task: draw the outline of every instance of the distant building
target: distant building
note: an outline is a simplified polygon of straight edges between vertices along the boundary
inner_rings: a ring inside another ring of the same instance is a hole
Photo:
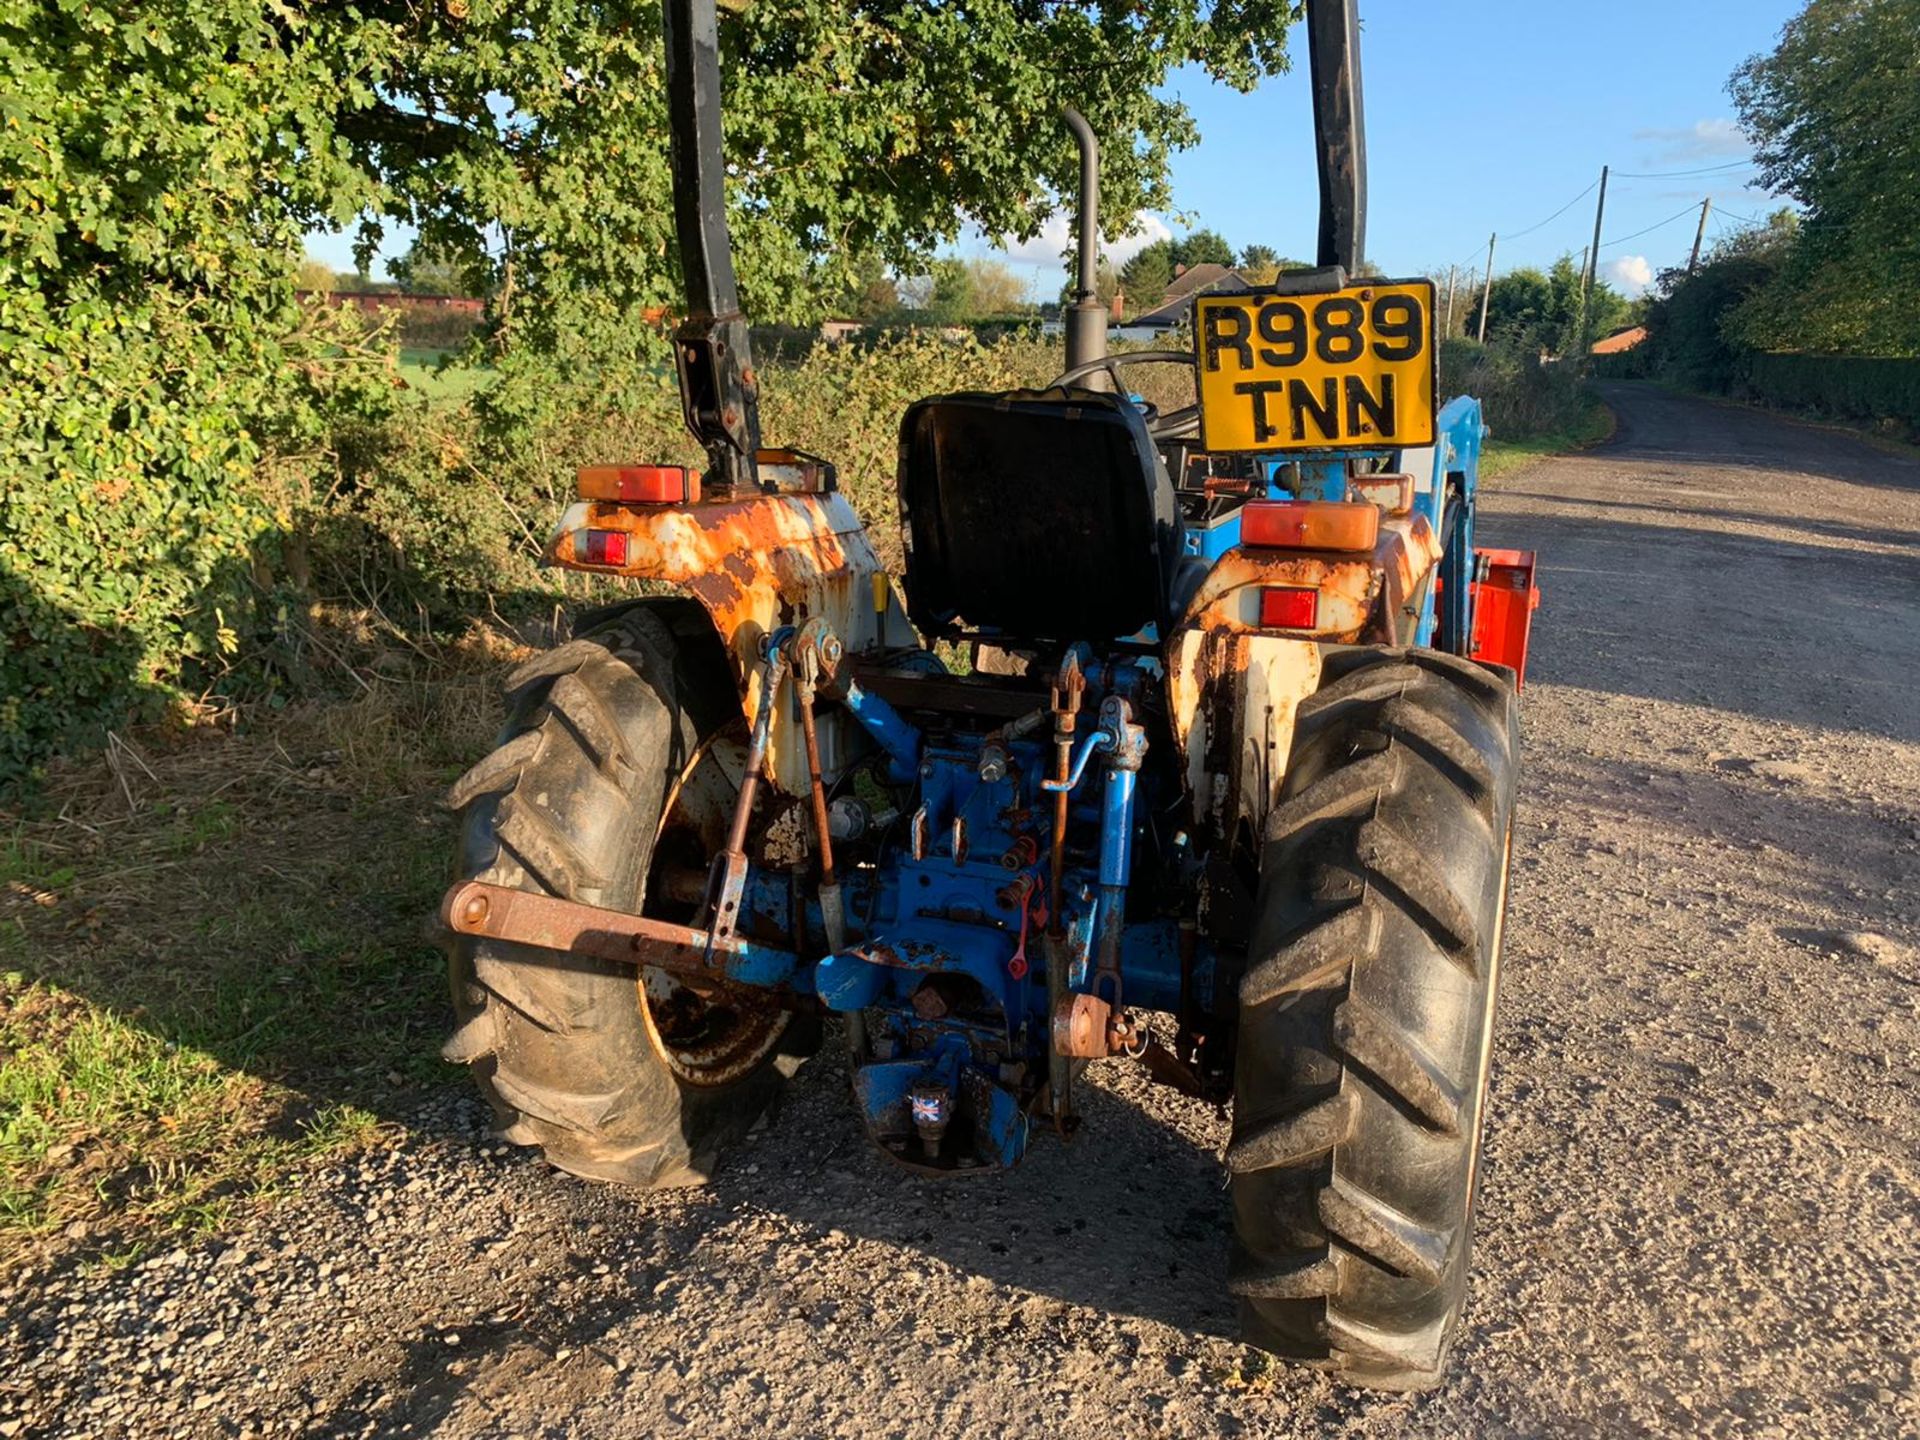
[[[1594,343],[1590,348],[1593,355],[1608,355],[1621,353],[1635,348],[1646,340],[1648,333],[1645,326],[1633,326],[1613,333]]]
[[[339,306],[356,308],[364,313],[375,314],[385,311],[399,311],[409,315],[423,313],[449,314],[470,316],[476,324],[483,315],[484,302],[478,298],[452,295],[420,294],[396,291],[302,290],[297,292],[300,298]]]
[[[1153,340],[1162,338],[1189,321],[1195,299],[1202,294],[1231,294],[1244,293],[1254,288],[1237,270],[1217,263],[1205,263],[1180,269],[1155,307],[1115,326],[1116,338],[1131,340]]]

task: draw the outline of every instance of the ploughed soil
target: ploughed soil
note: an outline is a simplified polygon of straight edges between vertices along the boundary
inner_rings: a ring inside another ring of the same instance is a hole
[[[1476,1270],[1464,1334],[1445,1385],[1419,1396],[1371,1396],[1274,1363],[1238,1344],[1224,1282],[1228,1220],[1221,1119],[1115,1062],[1092,1072],[1084,1135],[1068,1148],[1043,1140],[1019,1172],[933,1185],[870,1152],[845,1097],[845,1065],[830,1051],[804,1071],[789,1105],[702,1190],[645,1196],[578,1182],[486,1140],[483,1110],[464,1088],[429,1092],[393,1136],[307,1175],[292,1198],[123,1265],[45,1265],[0,1279],[0,1435],[765,1435],[1095,1437],[1130,1435],[1914,1435],[1920,1426],[1920,640],[1920,464],[1839,434],[1637,386],[1608,388],[1621,425],[1610,443],[1506,476],[1485,498],[1480,541],[1538,551],[1544,595],[1524,698],[1525,764]]]

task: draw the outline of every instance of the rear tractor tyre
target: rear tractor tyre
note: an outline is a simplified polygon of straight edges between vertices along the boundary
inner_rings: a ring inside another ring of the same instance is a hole
[[[600,614],[569,642],[522,665],[508,680],[509,721],[495,750],[454,785],[448,802],[462,811],[460,875],[627,912],[691,918],[666,900],[648,904],[648,882],[657,860],[700,867],[719,844],[744,765],[736,684],[704,613],[688,601],[644,601]],[[501,942],[461,937],[448,952],[457,1028],[443,1053],[470,1066],[493,1108],[500,1137],[540,1149],[552,1164],[579,1176],[646,1187],[696,1184],[710,1176],[721,1148],[756,1122],[818,1040],[818,1019],[769,1006],[750,991],[698,996],[661,974]]]
[[[1326,1366],[1351,1383],[1395,1390],[1424,1388],[1440,1378],[1466,1299],[1500,952],[1517,763],[1517,717],[1511,673],[1424,649],[1331,651],[1321,690],[1300,706],[1286,788],[1265,829],[1253,940],[1240,990],[1234,1130],[1228,1156],[1236,1231],[1230,1278],[1249,1342]]]

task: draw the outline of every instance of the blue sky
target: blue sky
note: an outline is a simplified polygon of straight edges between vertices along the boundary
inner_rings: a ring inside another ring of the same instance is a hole
[[[1603,162],[1624,173],[1609,183],[1601,272],[1631,294],[1664,267],[1684,261],[1694,222],[1681,212],[1710,194],[1716,213],[1709,239],[1779,203],[1746,186],[1747,168],[1649,178],[1635,172],[1671,172],[1726,166],[1747,156],[1724,85],[1734,68],[1752,53],[1768,50],[1803,0],[1615,0],[1597,7],[1560,0],[1360,0],[1370,179],[1369,256],[1386,271],[1410,273],[1483,265],[1488,232],[1500,231],[1496,271],[1579,253],[1591,238],[1594,196],[1587,195],[1547,224],[1532,228],[1597,180]],[[1203,139],[1172,162],[1177,214],[1148,216],[1143,232],[1110,247],[1120,258],[1153,236],[1205,225],[1221,232],[1236,248],[1257,242],[1312,260],[1317,207],[1304,33],[1295,33],[1295,69],[1246,96],[1210,83],[1200,71],[1182,72],[1168,86],[1193,108]],[[1028,278],[1037,299],[1059,293],[1066,222],[1058,217],[1035,241],[1003,251],[977,235],[961,243],[960,254],[1001,254]],[[350,267],[350,236],[313,236],[308,249],[342,269]],[[405,234],[390,238],[386,254],[405,250]]]
[[[1496,270],[1547,263],[1590,243],[1594,214],[1592,194],[1531,234],[1520,235],[1597,180],[1602,163],[1624,172],[1678,171],[1725,165],[1748,156],[1724,85],[1747,56],[1769,49],[1803,0],[1618,0],[1600,7],[1557,0],[1360,0],[1370,182],[1369,255],[1388,272],[1423,272],[1449,265],[1482,266],[1490,230],[1516,236],[1496,247]],[[1237,248],[1256,241],[1311,261],[1317,222],[1305,37],[1295,33],[1295,69],[1244,96],[1185,72],[1170,86],[1194,111],[1203,139],[1173,162],[1174,195],[1186,218],[1222,233]],[[1601,270],[1629,292],[1665,266],[1684,261],[1694,230],[1689,216],[1629,239],[1709,195],[1730,226],[1780,203],[1744,185],[1751,172],[1737,167],[1708,174],[1610,180]],[[1062,224],[1007,256],[1034,278],[1035,294],[1058,293]],[[1149,233],[1189,228],[1178,215],[1150,220]],[[1004,253],[976,240],[961,247],[966,254]]]

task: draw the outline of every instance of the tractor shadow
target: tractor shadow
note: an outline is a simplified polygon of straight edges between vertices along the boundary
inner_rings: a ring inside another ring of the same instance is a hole
[[[830,1026],[821,1052],[797,1077],[772,1125],[726,1156],[709,1189],[726,1207],[771,1207],[822,1236],[837,1230],[891,1246],[906,1269],[918,1255],[1007,1288],[1107,1313],[1129,1314],[1196,1335],[1233,1336],[1236,1315],[1225,1285],[1232,1212],[1220,1158],[1230,1127],[1207,1106],[1149,1083],[1140,1069],[1120,1060],[1091,1067],[1074,1089],[1084,1124],[1070,1143],[1036,1127],[1019,1168],[948,1179],[911,1172],[869,1142],[851,1098],[843,1035],[837,1023]]]

